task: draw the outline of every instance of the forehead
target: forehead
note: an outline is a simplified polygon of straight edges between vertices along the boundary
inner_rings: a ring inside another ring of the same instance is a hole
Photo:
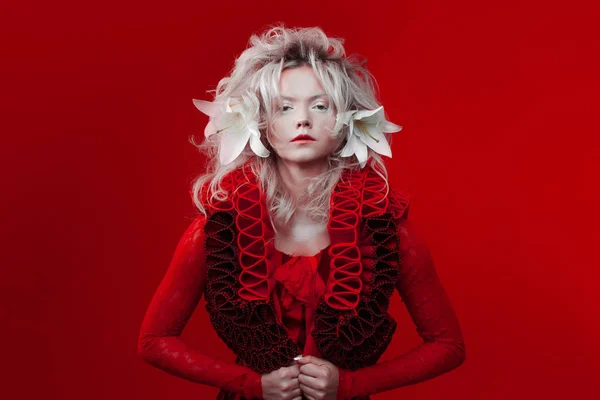
[[[289,68],[283,71],[282,71],[279,84],[279,89],[281,96],[294,97],[300,98],[305,97],[309,97],[318,94],[323,93],[323,88],[319,80],[313,70],[311,66],[302,66],[295,68]]]

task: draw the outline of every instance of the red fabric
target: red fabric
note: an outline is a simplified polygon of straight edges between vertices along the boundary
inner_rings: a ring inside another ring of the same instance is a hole
[[[245,289],[240,283],[240,273],[243,268],[239,259],[249,258],[245,253],[241,252],[238,243],[240,228],[236,227],[237,213],[228,211],[219,211],[208,215],[204,226],[205,240],[205,271],[207,278],[205,285],[204,297],[206,301],[205,308],[210,317],[211,325],[222,340],[236,355],[236,363],[248,367],[257,372],[265,374],[291,364],[293,360],[301,351],[289,335],[284,325],[278,321],[274,301],[270,296],[267,301],[259,300],[248,301],[238,295]],[[219,399],[229,399],[235,394],[222,389]],[[275,282],[270,273],[267,287],[275,287]],[[273,260],[269,257],[268,262],[251,263],[257,265],[273,265]]]
[[[237,182],[244,182],[236,186],[234,201],[237,213],[236,224],[239,230],[237,241],[239,253],[239,260],[242,270],[239,279],[242,286],[238,295],[245,300],[267,300],[270,296],[274,286],[273,279],[268,279],[274,269],[272,263],[272,256],[274,248],[271,240],[267,246],[264,239],[273,237],[273,232],[268,222],[268,213],[265,207],[264,201],[261,201],[261,192],[257,184],[252,181],[246,181],[245,175],[252,173],[248,169],[235,171],[232,175]]]
[[[309,341],[309,348],[306,348],[307,332],[311,332],[314,326],[315,311],[319,301],[325,291],[325,287],[328,271],[328,259],[325,249],[313,256],[290,256],[277,251],[274,259],[276,268],[273,277],[277,283],[277,291],[274,299],[278,320],[285,325],[290,336],[305,354],[311,354],[318,355],[313,341]]]
[[[206,219],[202,216],[193,221],[181,238],[165,275],[154,295],[142,323],[138,344],[138,353],[145,360],[151,364],[172,374],[192,381],[241,393],[250,398],[254,397],[262,398],[261,375],[248,368],[218,360],[190,347],[180,337],[181,333],[204,293],[206,280],[204,238],[204,224]]]
[[[387,347],[396,328],[396,323],[388,312],[389,301],[399,274],[398,240],[393,221],[408,212],[409,199],[399,193],[392,205],[387,195],[387,183],[373,168],[368,167],[360,170],[346,170],[333,191],[328,230],[332,242],[328,251],[330,271],[322,300],[314,311],[309,307],[303,317],[311,334],[307,339],[305,352],[328,359],[339,367],[352,371],[376,363]],[[210,190],[203,191],[203,200],[210,216],[205,226],[208,276],[205,296],[213,327],[238,357],[236,363],[247,366],[260,373],[266,373],[290,364],[295,356],[302,351],[290,336],[279,315],[271,293],[275,283],[273,232],[270,219],[265,209],[265,200],[257,178],[248,164],[224,177],[229,190],[236,188],[223,204],[208,204]]]
[[[388,205],[388,199],[386,195],[386,183],[372,168],[366,168],[359,172],[345,173],[338,183],[330,201],[330,219],[328,223],[328,230],[333,244],[329,247],[329,255],[331,259],[330,275],[324,299],[330,307],[339,310],[348,310],[355,309],[360,299],[360,294],[363,290],[363,266],[361,262],[361,253],[358,247],[360,222],[362,217],[366,217],[385,212]]]
[[[368,167],[358,171],[346,171],[337,185],[331,197],[328,230],[333,243],[328,249],[331,264],[329,282],[324,293],[324,300],[330,307],[340,310],[348,310],[355,309],[360,299],[360,294],[363,290],[361,255],[358,244],[361,217],[368,217],[385,212],[388,208],[389,201],[386,188],[386,183],[372,168]],[[237,212],[236,225],[239,231],[238,237],[239,263],[242,269],[239,279],[241,285],[239,296],[246,300],[266,300],[270,298],[274,285],[274,280],[268,278],[274,274],[273,257],[275,250],[273,244],[273,231],[265,204],[264,198],[251,167],[247,164],[242,168],[231,172],[223,181],[224,189],[235,195],[224,202],[212,202],[209,188],[205,186],[202,192],[203,203],[214,211],[225,211],[233,209]],[[401,213],[406,209],[408,204],[396,201],[397,205],[394,209]]]
[[[407,352],[392,359],[353,372],[340,370],[340,385],[338,389],[338,399],[348,399],[354,396],[364,396],[382,392],[427,380],[458,367],[465,359],[465,347],[460,326],[450,301],[440,281],[426,243],[419,235],[413,223],[406,217],[396,222],[400,245],[400,278],[397,283],[396,289],[416,326],[417,332],[423,339],[423,343]]]
[[[405,216],[396,222],[400,243],[400,278],[396,287],[424,342],[412,350],[393,359],[351,372],[340,369],[340,383],[338,389],[338,399],[347,399],[358,396],[366,396],[426,380],[455,368],[462,363],[465,357],[465,349],[460,327],[454,311],[438,277],[426,245],[417,233],[412,223]],[[181,333],[203,294],[206,281],[204,258],[204,216],[199,216],[187,229],[180,241],[168,269],[151,302],[141,327],[138,350],[140,356],[155,366],[182,378],[235,392],[248,398],[262,398],[261,375],[245,367],[217,360],[189,347],[180,338]],[[312,302],[320,289],[314,263],[307,259],[292,260],[292,264],[279,264],[286,269],[278,273],[275,280],[286,289],[273,295],[279,304],[283,304],[278,314],[283,321],[298,320],[302,318],[298,312],[304,308],[305,327],[288,330],[295,342],[302,338],[310,328],[307,314],[311,307],[305,305]],[[291,277],[298,277],[304,282],[316,282],[316,291],[299,290],[300,286],[292,284]],[[277,264],[277,253],[272,253],[272,260]]]

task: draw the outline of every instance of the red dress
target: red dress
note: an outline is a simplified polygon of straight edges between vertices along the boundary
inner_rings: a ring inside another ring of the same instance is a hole
[[[465,360],[465,348],[458,320],[437,274],[428,249],[409,219],[403,218],[396,223],[400,246],[401,269],[396,288],[424,342],[411,350],[390,360],[353,371],[339,369],[338,399],[366,396],[427,380],[458,367]],[[247,367],[215,359],[187,345],[179,336],[204,293],[206,280],[204,238],[205,216],[199,216],[190,225],[180,240],[166,274],[153,297],[142,324],[137,351],[147,362],[172,374],[189,380],[234,392],[240,397],[262,399],[261,375]],[[320,356],[310,333],[314,319],[314,309],[325,288],[328,272],[327,251],[322,251],[313,257],[291,257],[276,251],[274,263],[277,267],[273,277],[277,282],[273,297],[278,318],[286,327],[290,336],[303,350],[303,354]]]

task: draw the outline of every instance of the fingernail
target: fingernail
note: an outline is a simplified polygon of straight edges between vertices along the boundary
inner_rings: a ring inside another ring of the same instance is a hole
[[[297,361],[303,358],[303,356],[301,355],[299,355],[293,359],[296,361]]]

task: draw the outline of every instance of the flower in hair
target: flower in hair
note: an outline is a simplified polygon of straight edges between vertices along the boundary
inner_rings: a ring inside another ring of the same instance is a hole
[[[348,157],[355,155],[360,163],[361,169],[365,166],[368,159],[368,147],[380,154],[391,158],[391,148],[383,132],[389,133],[401,131],[402,127],[385,119],[383,105],[378,108],[373,110],[351,110],[337,115],[337,121],[349,126],[347,142],[340,155],[343,157]]]
[[[244,105],[237,100],[230,97],[225,103],[221,102],[210,102],[202,100],[193,99],[194,105],[199,110],[210,117],[209,122],[205,128],[204,133],[207,138],[214,134],[221,134],[221,141],[219,149],[219,160],[223,166],[232,162],[239,156],[246,146],[249,140],[250,147],[255,154],[261,157],[268,157],[270,153],[262,143],[260,137],[260,132],[258,126],[258,121],[249,117],[248,112]]]

